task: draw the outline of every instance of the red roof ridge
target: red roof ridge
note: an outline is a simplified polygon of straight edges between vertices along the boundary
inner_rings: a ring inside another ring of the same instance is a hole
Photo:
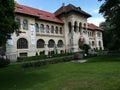
[[[56,14],[42,10],[31,7],[23,5],[16,3],[15,6],[15,12],[18,13],[30,15],[37,17],[40,19],[50,21],[59,23],[63,23],[62,20],[61,20],[54,15]]]
[[[98,30],[103,31],[103,29],[99,27],[92,23],[88,23],[88,29],[93,30]]]
[[[91,17],[91,15],[84,11],[79,7],[77,7],[71,4],[68,4],[68,5],[60,7],[60,8],[55,11],[55,15],[58,16],[64,13],[75,12],[79,13],[85,15],[83,16]]]

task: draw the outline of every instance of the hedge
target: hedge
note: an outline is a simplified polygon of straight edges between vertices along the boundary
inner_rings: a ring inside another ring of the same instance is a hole
[[[36,54],[36,56],[26,57],[19,57],[17,58],[17,62],[31,61],[40,60],[47,59],[48,58],[52,58],[59,57],[72,55],[72,53],[65,53],[63,54],[57,54],[45,55],[41,55],[37,56]]]
[[[67,62],[73,60],[75,58],[73,56],[69,56],[67,57],[57,58],[53,58],[45,60],[38,61],[32,62],[28,62],[23,64],[22,66],[23,68],[36,67],[44,66],[45,65],[58,63],[63,62]]]

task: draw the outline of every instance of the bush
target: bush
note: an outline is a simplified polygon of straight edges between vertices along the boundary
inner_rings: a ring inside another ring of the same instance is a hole
[[[56,58],[52,58],[47,60],[44,60],[33,62],[24,63],[22,66],[24,68],[35,67],[44,66],[45,65],[58,63],[63,62],[67,62],[73,60],[73,56],[71,56],[69,57]]]
[[[19,57],[17,58],[17,62],[30,61],[38,60],[45,59],[48,57],[45,55],[38,55],[40,56],[36,56],[26,57]]]
[[[66,56],[73,55],[73,53],[69,53],[59,54],[53,54],[53,52],[52,50],[51,52],[50,51],[48,55],[41,55],[37,56],[25,57],[19,57],[17,58],[17,62],[31,61],[40,60],[50,58],[61,57]],[[52,52],[52,54],[50,53]]]
[[[0,67],[4,67],[9,65],[10,64],[10,60],[6,59],[0,58]]]

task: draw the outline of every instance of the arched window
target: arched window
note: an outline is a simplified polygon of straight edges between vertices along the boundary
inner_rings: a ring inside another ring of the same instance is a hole
[[[48,45],[49,48],[54,48],[55,44],[54,40],[50,39],[52,40],[49,40]]]
[[[45,43],[44,40],[40,39],[37,41],[37,48],[44,48]]]
[[[44,33],[44,25],[42,24],[41,23],[40,28],[41,33]]]
[[[62,34],[62,27],[60,27],[60,34]]]
[[[51,33],[54,33],[54,26],[51,26]]]
[[[61,40],[59,40],[57,46],[59,47],[63,47],[63,41]]]
[[[82,23],[80,21],[79,26],[79,33],[81,31],[82,27]]]
[[[39,26],[37,22],[35,25],[36,32],[39,32]]]
[[[24,38],[20,38],[19,40],[18,38],[17,45],[17,49],[27,49],[28,47],[28,41]]]
[[[77,29],[77,21],[75,21],[74,24],[74,30],[76,33]]]
[[[86,23],[84,23],[84,25],[83,29],[86,29]]]
[[[58,27],[56,27],[56,31],[55,29],[56,34],[58,34]]]
[[[49,26],[47,24],[46,29],[46,33],[49,33]]]
[[[25,19],[23,21],[23,28],[24,30],[28,30],[28,21],[29,20]]]
[[[96,45],[95,44],[93,40],[92,42],[92,46]]]
[[[72,27],[71,22],[68,23],[69,33],[71,33],[72,29]]]

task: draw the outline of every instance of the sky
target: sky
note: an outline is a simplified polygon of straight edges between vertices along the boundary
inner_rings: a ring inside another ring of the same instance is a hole
[[[90,14],[91,15],[93,16],[89,18],[88,19],[88,23],[92,23],[98,26],[99,26],[100,23],[104,21],[104,19],[102,15],[100,14],[99,13],[99,7],[104,3],[102,2],[98,2],[98,0],[14,0],[18,2],[17,3],[28,6],[42,10],[53,13],[59,8],[61,7],[63,3],[66,5],[71,4],[75,5],[77,7],[81,7],[82,10]]]

